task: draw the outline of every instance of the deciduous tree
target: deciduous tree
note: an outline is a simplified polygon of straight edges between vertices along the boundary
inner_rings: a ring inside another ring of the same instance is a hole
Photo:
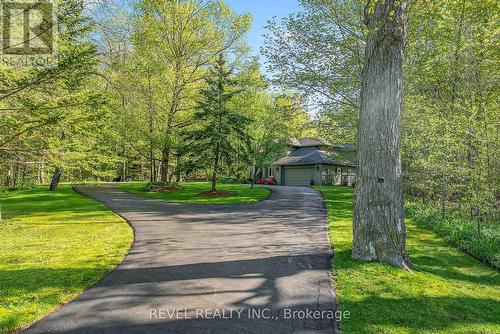
[[[365,20],[368,30],[362,79],[361,98],[358,132],[358,162],[353,224],[353,239],[352,258],[371,261],[376,260],[386,262],[399,267],[409,269],[409,259],[406,253],[406,229],[404,221],[400,145],[400,122],[403,99],[403,57],[407,26],[406,11],[406,0],[369,0],[365,10]]]

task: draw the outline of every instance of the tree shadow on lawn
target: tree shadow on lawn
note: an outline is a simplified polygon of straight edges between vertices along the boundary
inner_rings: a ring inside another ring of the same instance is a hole
[[[348,310],[352,315],[351,319],[345,320],[347,328],[354,333],[363,332],[370,333],[381,327],[387,328],[400,327],[415,330],[427,330],[431,331],[444,330],[455,325],[467,328],[467,324],[483,325],[489,328],[500,323],[500,300],[495,292],[500,288],[500,275],[478,261],[461,254],[454,255],[437,253],[432,256],[411,256],[414,275],[382,263],[357,261],[351,258],[351,249],[344,249],[335,253],[334,260],[337,282],[340,293],[339,302],[341,311]],[[470,270],[469,274],[460,270]],[[485,293],[487,288],[492,294]]]
[[[500,308],[500,302],[494,299],[465,297],[435,297],[403,298],[387,298],[376,296],[371,296],[360,301],[343,301],[341,309],[350,310],[351,318],[345,321],[352,322],[348,327],[352,327],[367,333],[372,333],[374,328],[383,326],[390,329],[403,328],[417,332],[423,330],[434,332],[440,330],[450,330],[450,334],[456,332],[451,328],[460,328],[462,333],[473,332],[471,327],[469,332],[468,326],[478,325],[493,328],[500,324],[500,316],[498,312]],[[358,333],[355,329],[349,332]]]
[[[452,333],[458,333],[454,330],[459,327],[461,333],[477,333],[477,326],[485,330],[483,333],[494,333],[498,320],[486,317],[479,313],[474,316],[464,317],[469,308],[481,309],[485,303],[492,303],[489,299],[460,298],[391,299],[373,297],[358,303],[350,303],[353,309],[362,310],[362,313],[351,312],[349,320],[356,323],[356,327],[348,332],[358,334],[380,332],[384,332],[383,328],[390,329],[395,332],[399,329],[409,330],[413,333],[445,331]],[[162,333],[221,333],[238,334],[250,332],[268,334],[301,333],[334,333],[330,327],[326,327],[320,322],[313,320],[307,320],[302,322],[290,320],[279,324],[273,319],[254,318],[248,315],[255,308],[242,308],[242,316],[239,320],[212,318],[202,318],[164,319],[149,319],[145,321],[115,323],[104,318],[99,321],[86,321],[84,325],[70,329],[66,329],[63,333],[82,334],[146,333],[151,334]],[[257,307],[262,310],[270,307],[272,311],[271,318],[275,315],[283,315],[285,311],[295,314],[311,307],[307,304],[299,304],[284,308],[273,308],[271,304],[266,304]],[[410,318],[408,312],[400,312],[408,306],[416,310]],[[440,315],[444,312],[454,315],[445,319]],[[379,305],[386,305],[382,312],[376,310]],[[424,314],[417,311],[421,309],[428,309]],[[201,298],[210,294],[208,292],[199,296]],[[455,305],[465,305],[461,308],[456,308]],[[102,314],[101,310],[97,309],[98,314]],[[393,311],[387,313],[388,308]]]
[[[165,328],[187,332],[195,328],[208,328],[213,326],[225,333],[240,333],[235,326],[263,328],[262,333],[288,333],[293,331],[275,325],[269,325],[269,321],[264,319],[257,320],[245,319],[237,323],[221,320],[197,319],[180,319],[168,320],[168,325],[159,320],[146,322],[140,325],[131,323],[121,324],[104,320],[100,322],[93,320],[96,313],[104,315],[116,308],[110,301],[120,297],[128,298],[127,307],[139,307],[141,302],[134,303],[134,298],[148,297],[161,299],[156,305],[167,308],[169,303],[161,303],[162,298],[192,295],[203,299],[213,295],[236,294],[246,292],[252,294],[234,301],[233,306],[247,310],[253,308],[271,308],[277,315],[284,312],[284,304],[288,310],[303,310],[315,303],[300,303],[300,297],[296,302],[284,301],[279,288],[280,280],[297,274],[304,270],[328,269],[328,264],[331,258],[327,253],[295,256],[284,256],[223,262],[199,263],[150,268],[146,266],[131,269],[119,268],[98,285],[102,290],[90,298],[97,303],[92,307],[93,313],[87,314],[72,310],[62,317],[87,317],[82,326],[68,332],[74,333],[165,332]],[[414,330],[434,330],[445,329],[453,325],[482,324],[491,326],[498,323],[500,304],[493,298],[475,298],[468,296],[419,296],[411,299],[411,294],[401,293],[401,298],[390,298],[366,291],[366,298],[359,300],[340,299],[342,310],[348,310],[352,315],[346,325],[354,324],[356,328],[368,333],[375,326],[402,327]],[[69,290],[92,284],[89,278],[102,275],[106,268],[95,267],[91,268],[61,268],[56,269],[38,268],[23,270],[0,271],[0,281],[6,292],[36,296],[36,292],[50,287],[63,287]],[[417,269],[450,279],[461,280],[491,287],[498,286],[498,278],[468,275],[455,271],[452,264],[461,266],[464,255],[448,255],[449,265],[443,269],[432,267],[442,263],[431,257],[424,256],[412,258]],[[243,280],[253,276],[263,281],[255,287],[248,286],[242,290],[228,287],[225,291],[212,290],[209,285],[202,289],[187,285],[187,294],[178,288],[165,290],[154,287],[159,282],[170,283],[214,278],[221,281],[228,279]],[[400,270],[382,264],[364,263],[350,259],[350,249],[344,249],[335,254],[338,271],[356,269],[365,266],[386,266],[389,273],[385,278],[391,280],[391,273]],[[128,285],[133,286],[131,291],[113,288]],[[401,282],[396,293],[404,291],[405,282]],[[164,244],[165,240],[147,240],[147,242]],[[350,285],[347,278],[341,284]],[[432,245],[441,245],[438,241],[433,241]],[[118,278],[112,279],[114,274],[119,274]],[[304,326],[303,322],[293,326]]]
[[[95,283],[113,268],[109,266],[96,266],[94,267],[70,268],[41,268],[19,269],[5,270],[0,268],[0,284],[1,288],[0,297],[0,301],[4,298],[9,297],[9,292],[13,296],[32,295],[42,290],[56,288],[65,290],[65,292],[74,290],[76,291],[89,286]],[[40,298],[46,297],[50,299],[53,298],[47,295]]]
[[[16,329],[54,309],[58,305],[79,294],[97,282],[113,268],[109,266],[96,266],[98,267],[76,268],[41,268],[0,270],[0,315],[0,333],[13,333]],[[8,262],[16,262],[15,258]]]
[[[29,329],[27,333],[40,333],[52,330],[56,332],[63,327],[65,333],[241,333],[247,328],[257,333],[290,333],[294,332],[335,333],[335,319],[323,317],[319,319],[283,319],[284,311],[335,311],[335,301],[328,272],[332,253],[319,253],[226,261],[151,267],[141,265],[139,261],[124,263],[94,287],[60,310],[50,315]],[[160,319],[150,318],[150,308],[173,309],[180,308],[188,310],[193,317],[195,308],[244,310],[242,317],[227,319],[186,318]],[[43,268],[22,273],[28,275],[46,275]],[[77,274],[77,269],[61,269],[58,275]],[[248,312],[254,310],[265,313],[266,318],[250,316]]]
[[[182,333],[204,332],[225,333],[242,333],[247,328],[260,333],[331,333],[331,320],[293,319],[281,321],[248,317],[248,311],[254,309],[269,309],[269,316],[283,317],[285,311],[290,312],[307,310],[334,310],[335,306],[323,298],[316,300],[309,295],[296,291],[292,292],[294,298],[283,294],[282,280],[309,270],[323,270],[331,257],[327,254],[311,254],[298,256],[284,256],[256,259],[210,263],[200,263],[150,268],[126,268],[118,269],[87,293],[76,299],[85,308],[71,307],[61,313],[57,312],[49,317],[53,324],[76,321],[76,326],[65,329],[64,333],[163,333],[171,331]],[[499,323],[498,312],[500,305],[495,299],[464,297],[447,297],[389,298],[372,295],[359,301],[342,300],[341,306],[351,314],[348,322],[357,327],[355,333],[371,333],[374,327],[403,328],[416,331],[425,330],[433,331],[450,329],[454,326],[482,325],[491,326]],[[150,307],[169,309],[198,300],[188,310],[192,316],[196,305],[214,307],[219,300],[222,306],[229,301],[231,308],[244,310],[242,318],[234,319],[216,319],[176,317],[164,319],[149,318]],[[78,276],[83,272],[78,269],[62,269],[56,270],[36,269],[22,272],[26,276]],[[41,327],[33,326],[33,333],[51,326],[50,322]],[[115,312],[123,312],[117,318]],[[215,300],[215,304],[206,302]],[[137,318],[137,311],[142,314]]]
[[[500,286],[500,277],[497,272],[471,257],[449,246],[432,232],[407,224],[407,248],[415,274],[411,274],[385,264],[374,262],[362,262],[351,259],[352,213],[352,191],[340,188],[320,188],[325,194],[329,215],[329,228],[334,248],[334,274],[337,280],[340,310],[348,310],[353,314],[352,318],[344,321],[344,329],[349,333],[368,333],[394,331],[405,329],[417,333],[423,330],[431,332],[439,331],[468,333],[475,332],[493,332],[500,319],[500,297],[498,293]]]

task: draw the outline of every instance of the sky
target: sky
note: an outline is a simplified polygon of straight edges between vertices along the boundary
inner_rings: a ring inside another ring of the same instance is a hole
[[[248,34],[248,42],[251,47],[255,55],[259,55],[261,45],[262,47],[264,39],[262,36],[265,32],[264,28],[267,23],[267,21],[274,17],[281,18],[286,16],[291,13],[299,11],[300,7],[299,6],[298,0],[226,0],[226,3],[235,11],[239,13],[250,13],[253,17],[251,30]],[[263,63],[263,59],[261,59],[261,64]]]

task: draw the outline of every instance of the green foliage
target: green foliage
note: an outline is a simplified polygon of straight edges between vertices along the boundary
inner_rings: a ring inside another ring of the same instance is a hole
[[[232,195],[220,197],[207,197],[199,196],[200,193],[209,191],[211,187],[210,183],[206,182],[183,182],[178,184],[184,189],[170,192],[148,192],[144,191],[145,187],[145,183],[139,183],[119,184],[118,189],[130,192],[142,196],[155,199],[160,199],[172,202],[183,203],[208,204],[236,204],[253,203],[264,199],[270,195],[271,191],[264,187],[256,187],[252,188],[247,184],[218,184],[218,190],[230,192]]]
[[[203,165],[210,167],[213,177],[212,190],[215,190],[216,175],[220,172],[220,164],[230,165],[235,160],[245,161],[248,157],[248,152],[250,148],[250,138],[248,129],[251,119],[239,113],[230,106],[229,102],[239,91],[235,80],[221,55],[219,59],[206,77],[207,87],[200,92],[202,97],[199,101],[194,118],[197,124],[185,136],[187,149],[191,158]]]
[[[304,9],[277,22],[273,20],[268,24],[265,45],[261,52],[268,58],[268,69],[273,75],[273,81],[277,86],[292,90],[305,97],[306,103],[310,109],[318,111],[317,124],[320,136],[335,144],[356,143],[356,125],[361,74],[363,63],[364,45],[363,10],[365,3],[357,0],[335,1],[302,0],[301,4]]]
[[[247,178],[226,177],[225,177],[223,177],[219,179],[219,182],[225,184],[249,184],[251,183],[251,179]]]
[[[328,212],[330,238],[334,249],[333,272],[336,284],[337,300],[341,311],[349,311],[351,316],[340,323],[342,333],[385,333],[398,334],[423,333],[427,334],[446,333],[452,334],[489,333],[497,333],[499,329],[500,315],[498,311],[500,303],[500,276],[498,272],[475,259],[451,247],[434,233],[416,226],[412,220],[407,220],[407,250],[412,262],[414,274],[382,263],[360,262],[351,258],[352,240],[352,189],[345,187],[330,187],[324,186],[316,187],[324,196]]]
[[[191,165],[183,158],[184,152],[182,145],[181,132],[192,126],[195,108],[207,69],[217,58],[221,52],[231,52],[239,46],[242,35],[250,28],[250,17],[246,15],[237,15],[222,1],[174,1],[142,0],[134,3],[130,23],[125,19],[121,27],[117,27],[112,30],[118,32],[117,37],[110,37],[107,33],[103,39],[103,47],[109,50],[108,55],[119,54],[109,59],[113,65],[105,74],[113,80],[113,107],[117,112],[120,121],[115,124],[124,160],[130,160],[130,155],[139,156],[142,164],[149,164],[150,181],[156,181],[157,171],[161,168],[161,179],[166,182],[172,173],[170,167],[175,164],[175,174],[191,170]],[[129,29],[131,25],[131,34],[123,36],[120,31]],[[105,21],[109,24],[111,18]]]
[[[0,333],[12,333],[53,311],[62,303],[79,295],[86,289],[94,284],[121,262],[132,242],[133,236],[132,230],[125,221],[101,205],[76,193],[67,185],[62,185],[57,193],[50,192],[39,187],[34,189],[13,191],[2,193],[0,203],[5,222],[0,227]]]
[[[478,219],[494,219],[499,210],[500,168],[498,131],[500,120],[498,110],[498,62],[499,56],[498,37],[498,5],[496,1],[467,1],[461,0],[439,1],[408,1],[408,31],[404,69],[405,86],[404,109],[402,115],[402,144],[401,149],[405,192],[436,201],[446,210],[459,210]],[[366,30],[363,20],[366,1],[336,1],[302,0],[303,10],[284,19],[279,23],[273,21],[269,24],[266,46],[263,52],[269,59],[269,68],[273,73],[276,84],[299,92],[319,102],[319,106],[309,103],[318,114],[316,121],[321,136],[337,144],[349,142],[354,143],[357,136],[357,114]],[[371,0],[368,12],[374,8],[376,2]]]
[[[145,184],[144,189],[145,192],[153,192],[158,190],[162,188],[168,187],[172,187],[174,188],[179,187],[180,189],[179,183],[175,182],[149,182]]]
[[[258,173],[260,168],[272,166],[276,160],[285,155],[291,138],[299,138],[310,135],[315,137],[315,131],[309,116],[303,107],[303,102],[299,94],[273,94],[269,92],[268,82],[261,72],[257,59],[251,59],[249,63],[244,64],[235,77],[242,91],[231,99],[230,104],[241,114],[251,118],[252,122],[248,130],[251,138],[249,157],[254,173]],[[248,164],[241,164],[241,166],[233,166],[238,169],[248,171]]]
[[[440,208],[427,204],[417,198],[407,198],[405,208],[405,214],[412,222],[421,227],[434,231],[450,244],[494,267],[500,268],[500,227],[498,222],[490,222],[478,227],[478,222],[472,222],[460,213],[448,213],[444,218]]]
[[[234,13],[224,1],[170,1],[148,0],[122,2],[114,0],[81,6],[74,0],[61,2],[59,9],[61,62],[56,67],[31,70],[12,70],[2,66],[0,73],[0,83],[7,93],[0,96],[0,182],[7,187],[47,183],[56,166],[64,169],[63,179],[67,181],[109,181],[118,176],[151,181],[181,179],[183,175],[204,172],[208,161],[189,157],[181,134],[198,128],[200,120],[194,120],[197,103],[206,84],[204,80],[210,68],[222,52],[231,60],[240,94],[233,96],[227,104],[236,114],[253,119],[252,126],[248,131],[252,138],[247,152],[240,153],[234,160],[220,163],[220,175],[241,179],[248,175],[249,160],[260,166],[268,166],[284,153],[286,140],[291,137],[300,137],[311,132],[311,123],[298,94],[272,95],[255,59],[250,59],[244,35],[250,28],[250,15]]]
[[[4,64],[0,69],[0,84],[2,91],[0,98],[0,169],[5,171],[2,176],[4,185],[18,185],[43,182],[44,174],[51,171],[55,166],[63,167],[69,171],[76,171],[80,174],[95,175],[105,172],[110,160],[106,148],[99,145],[101,130],[107,122],[106,115],[102,107],[105,103],[105,97],[95,87],[95,77],[98,61],[95,45],[89,41],[88,34],[93,28],[92,22],[84,13],[79,0],[63,1],[57,6],[58,28],[58,63],[54,66],[41,68],[25,69],[8,68]]]
[[[403,131],[402,146],[405,187],[410,193],[439,202],[443,209],[460,210],[479,219],[493,219],[499,208],[498,198],[500,166],[498,156],[499,149],[498,128],[500,121],[498,110],[498,89],[496,83],[498,76],[498,43],[494,37],[497,33],[498,11],[493,10],[498,4],[494,1],[457,1],[444,2],[422,1],[412,7],[407,50],[405,108],[402,120]]]

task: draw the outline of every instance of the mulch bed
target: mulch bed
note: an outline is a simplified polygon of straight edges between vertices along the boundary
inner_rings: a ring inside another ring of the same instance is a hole
[[[171,192],[179,190],[183,190],[184,188],[180,186],[164,186],[162,187],[161,187],[151,190],[151,192]]]
[[[198,196],[203,197],[221,197],[232,196],[236,194],[236,192],[226,191],[206,191],[208,192],[203,192],[198,194]]]

